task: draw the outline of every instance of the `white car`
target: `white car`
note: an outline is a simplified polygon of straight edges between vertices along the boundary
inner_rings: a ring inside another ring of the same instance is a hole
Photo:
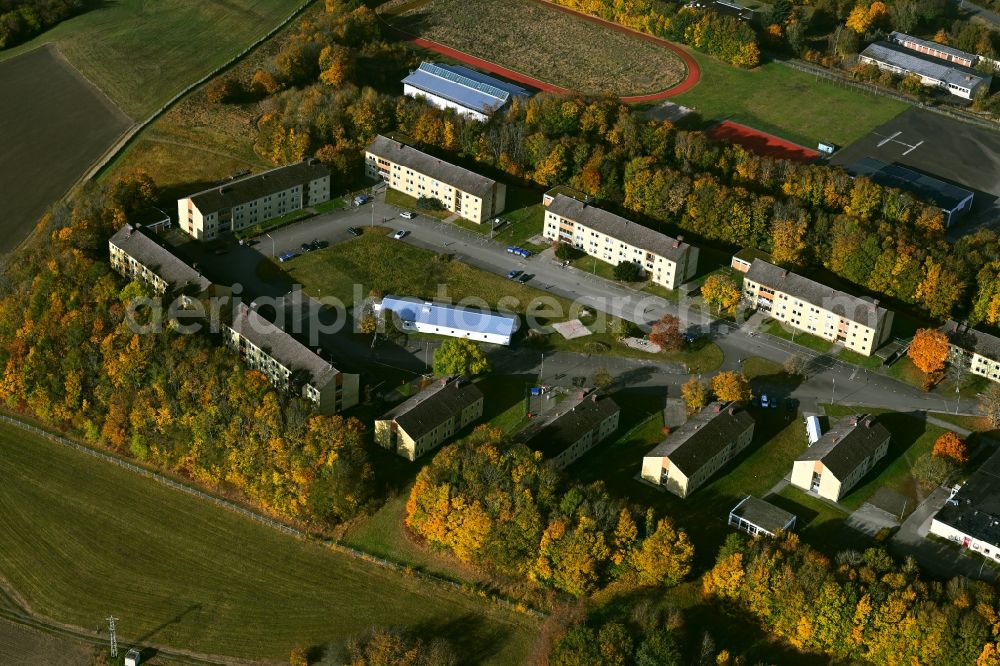
[[[400,217],[401,217],[408,220],[412,219],[416,217],[416,213],[409,211],[404,211],[400,213]]]
[[[395,232],[392,236],[392,238],[398,240],[402,239],[410,233],[409,231],[405,230],[400,230]]]
[[[770,401],[767,395],[762,393],[761,397],[760,402],[762,408],[766,408],[770,407]]]

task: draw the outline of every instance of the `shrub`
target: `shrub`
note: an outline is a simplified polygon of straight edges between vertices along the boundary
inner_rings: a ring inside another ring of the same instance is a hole
[[[614,275],[616,279],[626,282],[637,282],[644,278],[644,272],[639,264],[629,261],[621,261],[614,269]]]

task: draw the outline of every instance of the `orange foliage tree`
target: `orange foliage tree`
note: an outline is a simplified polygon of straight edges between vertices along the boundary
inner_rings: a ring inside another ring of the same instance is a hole
[[[909,347],[908,355],[918,369],[927,374],[937,373],[944,369],[949,351],[949,343],[945,334],[935,329],[918,329]]]
[[[940,436],[935,442],[932,453],[936,457],[947,458],[959,464],[965,464],[968,460],[968,450],[967,443],[951,431],[947,431]]]

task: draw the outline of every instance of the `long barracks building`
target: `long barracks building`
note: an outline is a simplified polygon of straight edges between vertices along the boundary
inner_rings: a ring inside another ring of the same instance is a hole
[[[366,172],[369,177],[384,180],[390,188],[416,198],[426,197],[438,199],[447,210],[478,224],[488,220],[502,212],[505,206],[506,185],[461,167],[446,162],[400,142],[379,135],[368,147],[365,154]]]

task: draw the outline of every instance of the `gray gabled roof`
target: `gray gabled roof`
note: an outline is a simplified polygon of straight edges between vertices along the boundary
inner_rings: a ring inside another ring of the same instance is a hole
[[[907,71],[947,84],[957,85],[971,90],[990,78],[973,69],[932,57],[889,42],[876,42],[869,45],[860,55],[881,62],[893,65]]]
[[[897,44],[906,48],[905,43],[913,43],[923,47],[936,50],[957,57],[967,59],[975,63],[978,58],[978,55],[971,53],[946,45],[912,36],[898,31],[894,31],[888,35],[888,41]]]
[[[414,440],[418,439],[434,429],[453,416],[458,416],[465,409],[483,398],[483,393],[476,385],[462,378],[455,378],[447,381],[439,380],[381,416],[378,420],[394,421]]]
[[[746,409],[734,402],[727,403],[712,402],[671,433],[659,444],[647,453],[644,457],[668,457],[672,466],[677,467],[685,476],[690,477],[698,471],[705,463],[713,458],[746,431],[754,425],[754,420]]]
[[[618,215],[559,193],[546,209],[555,214],[586,226],[623,242],[674,261],[678,263],[691,248],[688,244]]]
[[[1000,337],[977,330],[966,324],[961,324],[951,319],[942,327],[942,331],[947,335],[950,343],[955,346],[994,360],[1000,360]]]
[[[1000,546],[1000,455],[995,454],[973,473],[953,498],[946,503],[935,516],[936,520],[974,538],[996,546]]]
[[[287,190],[297,185],[303,185],[329,175],[329,170],[314,158],[221,184],[188,196],[203,215],[229,208],[272,194]]]
[[[383,158],[406,167],[463,191],[482,197],[488,194],[496,185],[496,181],[464,168],[444,161],[398,141],[379,135],[373,141],[367,148],[367,152]]]
[[[416,70],[411,72],[402,82],[420,90],[451,101],[464,107],[486,114],[501,107],[507,103],[512,95],[527,96],[526,90],[463,67],[424,62]]]
[[[798,299],[827,310],[874,329],[886,316],[888,310],[877,305],[875,301],[849,294],[827,286],[760,259],[755,259],[746,274],[745,279],[793,296]]]
[[[594,391],[588,392],[582,391],[565,399],[550,413],[540,418],[522,431],[516,440],[550,457],[557,455],[616,413],[620,412],[620,408],[612,398],[605,396],[600,396]]]
[[[889,431],[871,415],[849,415],[842,418],[814,444],[799,456],[795,461],[821,461],[825,467],[839,479],[843,479],[852,472],[868,457],[873,454],[879,445],[891,436]]]
[[[213,283],[179,258],[140,228],[136,228],[127,223],[108,240],[110,244],[120,249],[164,280],[172,289],[192,292],[199,294],[209,289]]]
[[[293,376],[299,377],[320,391],[339,374],[338,370],[292,336],[248,307],[241,305],[230,327],[292,372]]]

